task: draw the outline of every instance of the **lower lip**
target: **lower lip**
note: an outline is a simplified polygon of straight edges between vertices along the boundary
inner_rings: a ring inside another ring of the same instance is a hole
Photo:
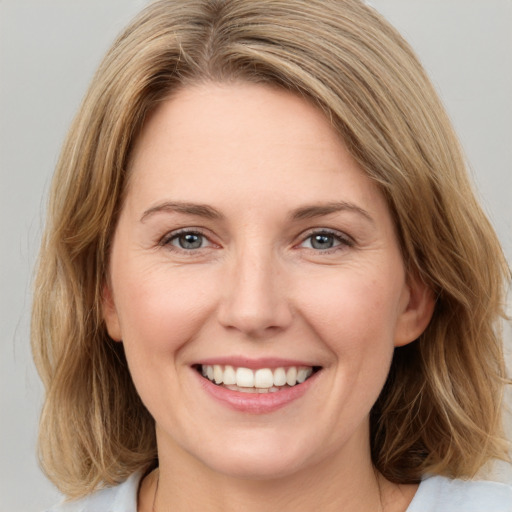
[[[195,370],[194,370],[204,390],[213,398],[224,405],[236,411],[255,414],[264,414],[273,412],[284,407],[302,397],[311,387],[315,383],[320,372],[316,372],[312,376],[302,383],[276,392],[260,393],[246,393],[234,391],[219,385],[215,384],[203,377]]]

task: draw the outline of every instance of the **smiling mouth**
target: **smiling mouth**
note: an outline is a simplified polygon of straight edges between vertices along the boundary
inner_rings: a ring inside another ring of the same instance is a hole
[[[195,365],[195,368],[204,378],[217,385],[231,390],[246,393],[271,393],[276,392],[299,385],[307,380],[315,373],[319,371],[322,367],[312,366],[291,366],[287,367],[251,369],[243,367],[236,367],[228,365]]]

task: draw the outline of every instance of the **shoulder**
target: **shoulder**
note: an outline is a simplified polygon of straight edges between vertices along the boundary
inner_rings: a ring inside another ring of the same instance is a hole
[[[132,475],[124,482],[114,487],[105,488],[83,498],[78,500],[64,502],[46,511],[47,512],[96,512],[100,511],[105,512],[137,512],[137,495],[142,473],[139,472]]]
[[[499,483],[487,481],[478,481],[451,479],[439,476],[432,476],[422,481],[415,496],[406,512],[512,512],[512,487]]]

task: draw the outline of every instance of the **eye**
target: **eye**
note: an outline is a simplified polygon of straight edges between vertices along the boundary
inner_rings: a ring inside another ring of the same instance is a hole
[[[181,230],[183,231],[171,233],[161,241],[161,245],[168,246],[179,249],[188,251],[200,249],[210,246],[211,244],[207,238],[200,232],[188,230]]]
[[[352,240],[347,236],[340,233],[327,231],[320,231],[309,234],[300,245],[305,248],[312,249],[319,251],[325,251],[341,246],[352,246],[353,244]]]

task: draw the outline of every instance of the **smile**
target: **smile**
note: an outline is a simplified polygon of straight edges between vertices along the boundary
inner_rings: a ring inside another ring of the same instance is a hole
[[[318,369],[316,367],[292,366],[287,368],[281,367],[273,369],[267,368],[252,369],[243,367],[234,367],[230,365],[200,365],[198,368],[203,377],[218,385],[234,391],[249,393],[267,393],[277,392],[304,382]]]
[[[276,411],[292,403],[304,396],[322,373],[322,366],[308,365],[304,363],[280,360],[247,360],[243,358],[232,358],[228,360],[206,361],[192,366],[202,389],[217,402],[239,412],[255,414],[264,414]]]

